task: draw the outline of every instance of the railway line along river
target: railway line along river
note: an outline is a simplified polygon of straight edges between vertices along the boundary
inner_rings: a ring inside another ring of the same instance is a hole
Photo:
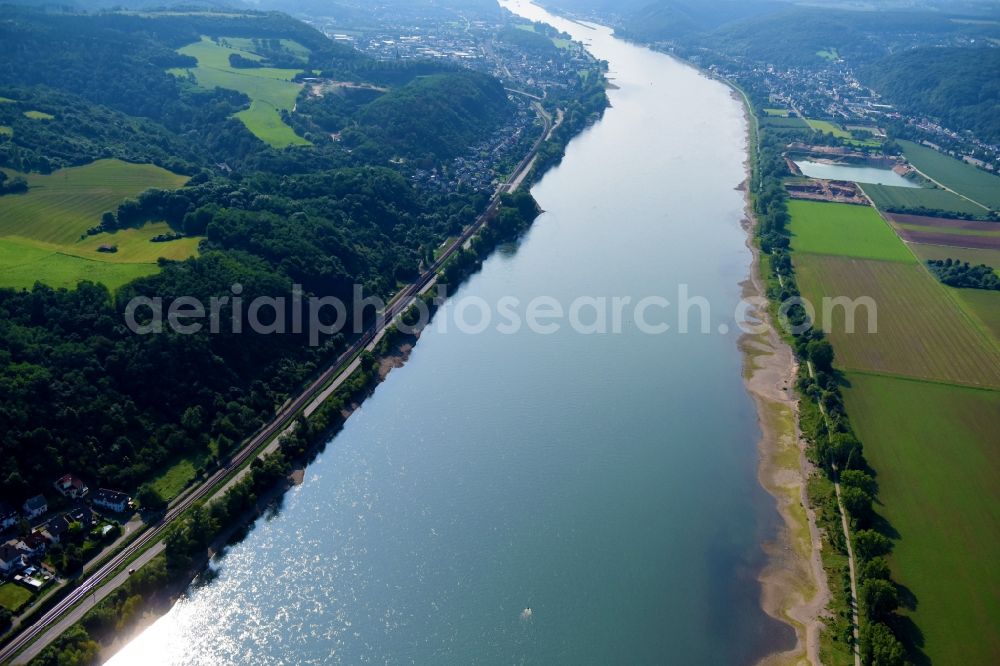
[[[214,562],[212,581],[198,586],[110,660],[114,666],[369,663],[613,663],[744,664],[793,645],[793,631],[761,611],[762,544],[774,539],[780,524],[774,501],[758,483],[758,417],[744,383],[735,312],[752,262],[743,227],[746,129],[743,109],[727,87],[664,55],[616,39],[603,27],[571,23],[531,5],[504,3],[512,10],[567,31],[610,66],[612,109],[568,146],[564,161],[532,189],[544,212],[519,244],[501,249],[462,287],[422,336],[404,368],[393,371],[306,471],[305,481],[287,494],[280,509]],[[549,334],[525,325],[513,333],[492,324],[476,335],[455,325],[462,302],[466,321],[477,321],[506,297],[524,305],[541,296],[567,311],[577,301],[579,320],[594,324],[598,304],[620,297],[648,303],[643,313],[627,308],[619,330],[600,333],[564,324]],[[680,332],[684,295],[691,298],[689,331]]]

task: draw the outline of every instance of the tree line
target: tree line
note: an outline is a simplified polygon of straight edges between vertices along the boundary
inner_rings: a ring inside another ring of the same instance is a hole
[[[788,322],[797,332],[789,338],[796,356],[801,362],[796,384],[798,391],[813,408],[803,410],[799,425],[810,444],[809,455],[829,478],[842,484],[842,500],[852,525],[852,538],[859,566],[861,626],[861,650],[864,663],[869,666],[903,666],[908,654],[897,635],[902,630],[902,624],[896,612],[900,605],[899,589],[891,579],[887,558],[893,543],[879,530],[881,522],[873,507],[877,500],[877,485],[873,471],[865,459],[862,445],[853,429],[843,401],[840,376],[834,366],[835,353],[824,333],[810,324],[808,315],[799,304],[788,309]],[[755,232],[761,251],[767,256],[768,276],[767,296],[772,303],[784,303],[801,296],[796,280],[790,244],[787,198],[782,179],[791,176],[783,156],[784,147],[793,141],[807,139],[808,132],[785,128],[760,128],[751,181],[752,202],[757,223]],[[829,519],[827,533],[833,545],[846,554],[846,547],[840,536],[836,499],[830,496],[824,510]],[[851,642],[850,625],[842,619],[840,640]],[[762,93],[752,94],[756,112],[762,114]]]

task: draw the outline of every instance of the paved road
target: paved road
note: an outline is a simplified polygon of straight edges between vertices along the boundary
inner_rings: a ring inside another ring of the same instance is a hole
[[[496,212],[500,205],[500,194],[514,191],[519,185],[551,128],[550,119],[543,115],[544,130],[506,184],[502,185],[494,195],[486,211],[442,252],[439,258],[412,284],[403,289],[390,304],[380,321],[371,327],[325,371],[293,400],[285,404],[270,423],[249,439],[238,453],[205,481],[172,503],[162,520],[149,528],[123,550],[85,579],[83,583],[3,647],[0,651],[0,663],[7,663],[30,643],[31,649],[24,652],[38,653],[71,625],[69,617],[82,617],[83,612],[69,612],[72,607],[88,598],[103,598],[128,578],[113,574],[142,549],[152,544],[162,549],[160,539],[171,524],[196,503],[212,495],[222,481],[258,453],[263,446],[291,427],[298,414],[307,408],[314,410],[324,395],[328,395],[347,379],[357,366],[356,356],[364,350],[373,348],[390,324],[410,307],[421,292],[435,281],[444,264],[474,236]],[[153,558],[144,553],[140,559],[141,564],[129,566],[134,569]]]
[[[12,663],[17,664],[26,664],[32,659],[38,656],[49,644],[82,619],[84,615],[126,581],[129,576],[128,570],[124,570],[85,597],[78,606],[61,616],[57,621],[50,624],[39,639],[25,649]],[[130,564],[130,569],[139,569],[165,550],[165,543],[161,542],[156,544]]]

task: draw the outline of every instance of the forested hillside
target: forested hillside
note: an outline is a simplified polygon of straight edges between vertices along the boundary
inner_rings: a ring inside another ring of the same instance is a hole
[[[1000,145],[1000,48],[920,48],[892,55],[863,70],[862,77],[865,83],[880,91],[888,100],[910,113],[938,119],[946,126],[971,130],[984,139]]]
[[[404,86],[396,89],[365,106],[358,115],[357,131],[362,135],[370,150],[388,150],[410,157],[428,157],[434,160],[453,157],[483,137],[482,128],[497,125],[512,110],[502,85],[494,78],[474,72],[464,70],[418,78]]]
[[[631,38],[654,41],[687,37],[697,33],[711,30],[735,21],[786,9],[789,3],[778,0],[720,0],[710,3],[693,0],[657,0],[642,7],[626,16],[621,32]]]
[[[438,195],[418,190],[387,162],[395,153],[435,160],[458,154],[497,129],[511,111],[501,85],[490,77],[427,62],[377,62],[336,44],[306,25],[280,14],[61,14],[6,7],[0,25],[0,165],[15,172],[6,182],[23,184],[16,172],[46,172],[111,156],[135,163],[151,162],[191,178],[178,190],[149,190],[94,218],[92,232],[104,234],[164,220],[177,235],[201,240],[200,255],[183,261],[161,261],[158,274],[138,279],[112,293],[102,285],[85,283],[70,291],[38,285],[28,292],[0,288],[0,498],[15,504],[50,487],[53,480],[68,471],[85,477],[91,485],[133,490],[188,454],[211,467],[258,427],[290,393],[345,344],[341,336],[324,338],[313,348],[305,334],[269,335],[221,333],[135,335],[123,326],[125,304],[136,294],[162,298],[166,305],[181,296],[231,295],[236,284],[247,304],[256,296],[290,296],[293,282],[310,295],[339,296],[350,302],[353,284],[386,298],[413,276],[440,241],[459,232],[486,206],[486,195],[460,190]],[[167,70],[197,65],[177,50],[204,37],[250,40],[258,52],[246,58],[358,83],[366,91],[332,104],[312,99],[287,118],[294,130],[311,135],[310,144],[275,149],[256,136],[233,114],[249,107],[249,97],[233,90],[201,88]],[[350,127],[361,151],[329,138],[330,124]],[[296,54],[269,39],[298,44]]]

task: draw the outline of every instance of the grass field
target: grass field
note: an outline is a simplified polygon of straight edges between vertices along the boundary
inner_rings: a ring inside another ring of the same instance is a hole
[[[243,52],[244,57],[256,60],[261,59],[254,51],[255,47],[253,39],[249,38],[227,37],[220,40],[223,45]],[[288,39],[279,39],[281,46],[287,51],[293,55],[303,60],[303,66],[310,56],[310,50],[296,41]]]
[[[851,134],[832,122],[812,119],[806,119],[809,126],[815,130],[830,134],[838,138],[847,139],[852,139]]]
[[[794,200],[787,203],[791,219],[792,247],[795,251],[904,262],[914,262],[913,257],[893,231],[872,207],[833,203]]]
[[[0,125],[0,136],[13,136],[13,131],[11,127],[7,126]]]
[[[824,59],[833,62],[840,58],[837,48],[829,48],[822,50],[816,52],[816,55]]]
[[[183,185],[187,178],[152,165],[137,165],[114,160],[102,160],[88,165],[60,170],[49,175],[35,174],[18,174],[27,179],[30,188],[28,194],[3,196],[0,202],[0,287],[30,288],[37,280],[55,287],[74,287],[82,278],[102,282],[113,290],[134,278],[157,273],[157,258],[182,259],[196,254],[199,238],[190,238],[164,243],[153,243],[148,239],[171,230],[165,223],[148,224],[139,229],[126,229],[112,234],[86,235],[86,230],[98,224],[102,213],[114,209],[126,198],[133,197],[150,188],[174,189]],[[105,244],[118,246],[118,253],[99,253],[96,248]]]
[[[17,612],[31,599],[32,595],[28,590],[14,583],[5,583],[0,586],[0,606],[9,609],[13,614]]]
[[[111,159],[98,161],[84,166],[63,169],[50,174],[17,174],[8,170],[8,175],[20,175],[27,180],[30,190],[26,195],[7,196],[0,198],[0,236],[15,236],[61,245],[75,244],[88,228],[97,225],[103,212],[115,209],[123,199],[133,197],[150,188],[175,189],[187,182],[187,177],[175,174],[154,165],[128,163]]]
[[[251,107],[236,115],[254,135],[272,146],[309,145],[309,142],[295,134],[293,130],[281,120],[280,110],[292,111],[301,86],[291,80],[300,70],[270,68],[266,67],[243,69],[231,68],[228,58],[232,54],[238,54],[249,59],[260,60],[260,57],[246,50],[218,45],[206,36],[199,41],[179,49],[180,53],[194,57],[199,61],[195,69],[175,69],[170,71],[179,76],[186,76],[189,71],[201,87],[208,88],[220,87],[240,91],[252,99]],[[224,38],[231,43],[242,43],[238,38]]]
[[[858,146],[877,146],[881,145],[881,141],[874,139],[867,139],[861,140],[853,138],[852,134],[835,123],[828,121],[812,119],[806,119],[808,126],[815,130],[830,134],[850,144]]]
[[[764,116],[761,120],[761,124],[768,127],[780,127],[798,129],[804,129],[808,127],[806,123],[802,118],[796,117]]]
[[[558,48],[563,49],[571,48],[572,42],[566,39],[550,37],[550,41]],[[530,23],[525,24],[517,24],[515,28],[528,32],[537,32],[535,25]]]
[[[926,175],[947,187],[993,210],[1000,210],[1000,178],[980,170],[973,166],[927,147],[908,141],[900,140],[900,144],[908,161]]]
[[[55,118],[53,115],[43,112],[35,110],[24,111],[24,116],[30,119],[39,120],[51,120]]]
[[[970,389],[885,377],[852,373],[847,376],[851,386],[844,393],[848,411],[865,448],[866,456],[877,472],[881,505],[878,509],[900,534],[892,558],[893,577],[916,597],[917,606],[912,618],[925,638],[924,650],[934,664],[1000,664],[1000,634],[992,630],[1000,616],[1000,569],[996,565],[996,555],[1000,550],[1000,397],[1000,392]]]
[[[989,333],[1000,347],[1000,292],[987,290],[973,289],[954,289],[955,295],[961,305],[985,331]]]
[[[837,365],[840,369],[880,373],[981,387],[1000,387],[1000,349],[966,313],[937,280],[915,260],[909,263],[796,253],[793,257],[800,292],[817,308],[817,324],[830,331],[830,339],[836,351]],[[855,313],[853,334],[847,330],[845,308],[835,308],[827,318],[823,312],[823,297],[871,298],[877,308],[875,332],[869,333],[868,311],[860,306]]]
[[[966,261],[973,265],[984,264],[990,266],[996,270],[1000,270],[1000,250],[976,249],[917,243],[912,243],[909,248],[922,260],[926,261],[932,259],[944,259],[951,258]]]
[[[945,190],[933,188],[911,188],[869,184],[862,184],[862,189],[882,211],[892,208],[903,208],[912,209],[920,207],[930,209],[977,216],[984,216],[989,212],[985,208]]]
[[[790,112],[788,109],[778,108],[764,108],[763,110],[766,116],[773,117],[783,117],[788,118]]]
[[[178,459],[165,470],[159,477],[152,481],[152,485],[163,498],[169,501],[177,497],[197,475],[197,468],[205,463],[209,456],[207,452],[200,456],[189,456]]]
[[[16,242],[6,238],[0,239],[0,288],[29,289],[38,281],[56,288],[74,288],[82,279],[105,284],[112,291],[137,278],[154,274],[160,271],[155,264],[143,264],[113,263],[95,259],[87,259]]]

